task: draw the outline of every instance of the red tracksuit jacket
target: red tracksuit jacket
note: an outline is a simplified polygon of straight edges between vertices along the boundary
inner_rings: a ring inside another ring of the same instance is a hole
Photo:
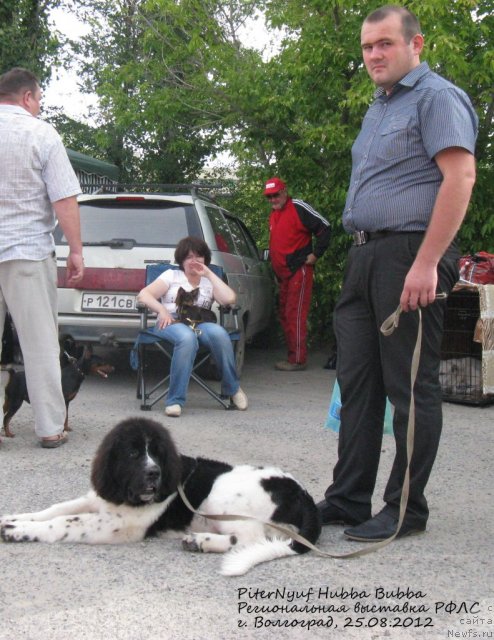
[[[309,205],[302,200],[288,198],[282,210],[272,210],[269,220],[270,236],[270,257],[273,269],[278,278],[285,279],[291,277],[305,262],[307,255],[314,253],[318,258],[326,251],[330,237],[330,229],[329,222]],[[314,234],[316,241],[313,249],[312,240]]]

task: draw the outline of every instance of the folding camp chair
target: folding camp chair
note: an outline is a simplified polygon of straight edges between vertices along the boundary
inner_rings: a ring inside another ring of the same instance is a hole
[[[143,305],[138,305],[138,310],[140,314],[140,330],[131,353],[131,365],[137,372],[137,398],[141,400],[140,410],[149,410],[168,393],[170,373],[167,374],[157,382],[151,383],[148,378],[148,372],[147,353],[149,349],[157,350],[163,354],[166,362],[170,365],[173,352],[173,344],[157,335],[154,323],[155,315]],[[226,410],[233,407],[229,397],[225,397],[213,389],[200,374],[199,370],[210,358],[210,351],[201,346],[198,351],[191,375],[192,379],[213,398],[219,402]],[[241,338],[238,322],[238,307],[234,305],[224,306],[219,305],[219,323],[227,330],[234,347],[234,352]],[[146,285],[154,281],[160,274],[169,269],[179,269],[176,265],[165,263],[151,264],[146,267]],[[221,278],[223,278],[223,268],[210,264],[209,268]],[[232,318],[228,324],[233,326],[226,326],[226,318]]]

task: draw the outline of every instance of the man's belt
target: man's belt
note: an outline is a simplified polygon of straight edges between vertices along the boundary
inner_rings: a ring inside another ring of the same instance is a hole
[[[361,231],[354,231],[352,235],[353,237],[353,246],[360,246],[364,245],[372,240],[397,235],[402,235],[405,233],[415,234],[419,234],[423,235],[425,232],[417,231],[406,232],[392,231],[377,231],[373,232]]]

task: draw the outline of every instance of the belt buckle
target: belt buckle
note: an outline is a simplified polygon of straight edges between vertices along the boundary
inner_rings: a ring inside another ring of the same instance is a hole
[[[369,239],[369,235],[368,232],[364,231],[354,231],[353,234],[353,245],[356,246],[361,246],[367,243]]]

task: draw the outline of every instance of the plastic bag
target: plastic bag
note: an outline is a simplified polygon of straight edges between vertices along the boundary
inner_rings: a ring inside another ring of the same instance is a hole
[[[461,257],[459,261],[460,281],[475,284],[494,284],[494,254],[481,251],[474,254]]]
[[[337,433],[339,432],[340,426],[341,398],[339,385],[337,380],[335,380],[328,413],[324,427],[332,430]],[[393,410],[389,399],[386,399],[386,407],[384,423],[384,434],[393,434]]]

